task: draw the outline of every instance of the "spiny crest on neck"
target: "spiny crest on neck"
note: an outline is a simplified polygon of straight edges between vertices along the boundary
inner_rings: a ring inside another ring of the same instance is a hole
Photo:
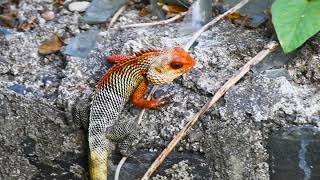
[[[115,63],[103,76],[99,81],[97,85],[96,92],[96,93],[107,84],[111,84],[112,79],[111,78],[112,74],[121,73],[125,74],[127,72],[121,72],[124,71],[124,67],[134,65],[140,66],[138,65],[145,63],[143,62],[161,54],[163,50],[150,48],[149,49],[141,50],[137,52],[133,53],[135,54],[131,56],[121,55],[115,55],[109,56],[113,58],[113,63]]]
[[[162,50],[151,48],[147,48],[149,49],[141,50],[139,51],[134,53],[135,56],[133,57],[137,57],[142,56],[147,53],[156,52],[161,52]]]

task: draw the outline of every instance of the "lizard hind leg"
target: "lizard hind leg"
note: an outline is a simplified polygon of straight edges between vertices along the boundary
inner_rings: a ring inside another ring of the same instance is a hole
[[[139,135],[139,133],[138,133],[140,128],[137,124],[136,122],[126,122],[122,123],[119,123],[115,124],[110,132],[107,136],[107,138],[113,141],[118,143],[118,148],[120,152],[123,156],[130,157],[132,154],[134,150],[133,149],[133,145],[136,139],[138,139]]]
[[[77,99],[75,103],[72,108],[72,113],[73,119],[77,122],[81,123],[82,127],[86,130],[88,130],[89,124],[89,120],[91,104],[91,99],[89,98],[85,98],[87,99]]]

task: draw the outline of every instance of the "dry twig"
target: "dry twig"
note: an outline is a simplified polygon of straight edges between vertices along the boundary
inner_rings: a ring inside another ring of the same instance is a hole
[[[211,26],[218,22],[220,20],[225,16],[239,9],[246,4],[249,0],[244,0],[242,1],[232,8],[224,13],[225,14],[220,15],[215,18],[210,22],[204,26],[193,35],[191,40],[187,45],[186,44],[184,48],[187,52],[189,49],[195,41],[201,34],[203,32]],[[138,122],[139,122],[143,121],[141,119],[144,113],[145,113],[145,109],[143,109],[140,113],[139,115]],[[148,96],[148,97],[152,97],[151,96],[156,89],[155,89],[156,87],[155,86]]]
[[[122,158],[118,164],[117,167],[115,174],[115,178],[113,179],[118,180],[119,180],[119,176],[121,168],[125,162],[127,158],[125,155],[123,158],[122,156]]]
[[[191,39],[184,48],[187,51],[201,34],[203,32],[227,15],[239,9],[247,3],[250,1],[248,0],[243,0],[235,6],[224,13],[218,16],[204,26],[193,35]],[[180,138],[181,139],[174,140],[177,138],[175,138],[160,155],[157,159],[151,166],[145,174],[142,179],[145,180],[149,178],[156,169],[163,161],[176,145],[185,135]],[[187,13],[188,12],[184,12],[169,19],[161,21],[149,23],[142,23],[127,25],[121,26],[119,27],[120,29],[136,27],[154,26],[156,25],[167,24],[176,20],[186,15]],[[116,173],[115,180],[118,180],[120,170],[127,157],[123,157],[118,165]],[[142,121],[143,114],[145,113],[145,109],[143,109],[140,113],[138,118],[137,121],[139,125]],[[151,91],[148,96],[148,99],[150,99],[153,93],[156,91],[157,87],[155,85]],[[170,144],[175,140],[175,144],[172,145]],[[183,128],[177,136],[183,131]],[[186,129],[185,133],[189,130],[189,129]],[[195,122],[191,125],[190,129],[192,127],[192,126]],[[197,119],[200,115],[196,118]],[[187,126],[190,122],[186,125]],[[171,148],[170,145],[172,146]],[[170,148],[169,150],[167,149]]]
[[[225,93],[231,87],[235,84],[250,70],[251,66],[256,64],[260,62],[263,58],[271,52],[277,47],[278,47],[278,43],[274,42],[270,42],[266,47],[267,48],[263,50],[257,55],[253,58],[241,68],[240,72],[228,80],[217,92],[210,101],[207,102],[202,108],[184,127],[162,152],[149,168],[148,170],[142,178],[142,180],[147,180],[174,148],[179,142],[195,124],[201,115],[202,115],[220,99]],[[195,33],[191,41],[184,47],[187,51],[194,42],[200,35],[204,31],[211,26],[228,14],[235,11],[239,9],[250,0],[244,0],[231,9],[225,13],[219,16],[199,30],[199,31]]]
[[[189,42],[185,45],[184,49],[187,50],[190,48],[195,41],[201,34],[203,32],[208,29],[208,28],[216,23],[224,17],[229,14],[238,10],[250,1],[248,0],[243,0],[235,6],[224,13],[216,17],[211,21],[204,26],[194,34]]]
[[[139,27],[144,27],[149,26],[162,25],[170,23],[186,15],[187,12],[182,12],[184,13],[181,13],[171,18],[164,20],[154,22],[146,23],[142,23],[132,24],[120,26],[117,28],[122,29],[128,28]]]
[[[113,25],[117,19],[118,19],[121,14],[126,8],[126,4],[124,5],[120,8],[119,8],[110,21],[109,25],[108,25],[107,29],[110,29]]]
[[[142,178],[142,180],[147,180],[158,167],[175,147],[183,137],[185,137],[187,133],[195,124],[198,120],[201,115],[202,115],[218,101],[225,93],[228,90],[234,85],[250,70],[252,66],[258,63],[271,52],[276,48],[278,47],[278,43],[274,41],[271,41],[266,47],[266,48],[261,51],[253,58],[243,66],[239,72],[228,80],[215,94],[210,101],[209,101],[202,107],[198,113],[191,118],[191,119],[182,129],[168,145],[153,163],[145,174]]]

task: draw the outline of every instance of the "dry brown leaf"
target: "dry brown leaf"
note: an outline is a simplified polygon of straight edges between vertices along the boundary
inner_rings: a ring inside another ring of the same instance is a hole
[[[139,12],[139,16],[142,17],[146,16],[150,14],[150,10],[146,7],[142,8]]]
[[[238,25],[240,25],[240,28],[247,27],[248,27],[251,21],[251,18],[249,16],[245,16],[241,15],[239,11],[235,11],[237,12],[234,12],[226,16],[225,19],[231,20],[232,23]]]
[[[11,12],[3,15],[0,15],[0,26],[1,24],[6,27],[13,28],[18,24],[17,19],[17,13],[15,12]]]
[[[181,6],[177,5],[173,4],[175,5],[163,5],[162,8],[164,11],[168,12],[168,14],[178,14],[182,12],[184,12],[188,10],[188,8]]]
[[[24,22],[20,24],[19,23],[18,30],[23,31],[27,31],[32,29],[38,26],[38,23],[36,18],[35,17],[31,17],[31,18]]]
[[[241,15],[239,11],[234,11],[236,12],[231,13],[224,17],[227,19],[232,20],[240,19],[244,16]]]
[[[42,43],[38,48],[39,53],[44,55],[47,54],[53,53],[59,51],[63,45],[63,39],[56,34],[54,34],[54,35],[50,37],[51,38],[43,42]]]
[[[66,0],[54,0],[54,4],[59,6],[63,6],[64,5],[64,1]]]

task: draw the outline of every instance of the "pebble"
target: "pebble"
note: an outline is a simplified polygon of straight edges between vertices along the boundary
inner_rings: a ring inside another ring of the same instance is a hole
[[[93,0],[82,18],[83,21],[88,24],[94,24],[101,23],[105,22],[108,18],[114,14],[114,12],[118,10],[122,5],[126,3],[126,0],[116,0],[118,1],[112,0]]]
[[[19,84],[16,84],[12,85],[8,87],[7,88],[19,94],[25,95],[28,91],[29,93],[31,89],[26,87],[27,86]]]
[[[69,4],[68,8],[70,11],[74,11],[83,12],[87,9],[90,3],[91,2],[84,1],[80,1],[82,2],[73,2]]]
[[[40,15],[46,20],[49,21],[54,19],[55,17],[55,15],[53,11],[46,11]]]
[[[5,35],[12,34],[10,33],[12,32],[7,29],[0,26],[0,37],[1,35]]]
[[[94,47],[95,47],[99,32],[100,31],[94,30],[91,30],[77,34],[73,39],[71,39],[64,52],[64,54],[72,56],[80,57],[85,58]]]

